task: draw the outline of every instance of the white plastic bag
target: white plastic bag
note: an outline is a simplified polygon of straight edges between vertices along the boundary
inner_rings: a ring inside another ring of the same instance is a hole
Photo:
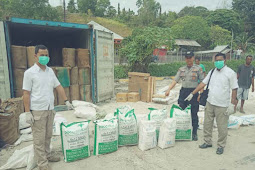
[[[34,152],[33,145],[30,145],[20,150],[16,150],[13,154],[8,160],[6,164],[1,167],[0,166],[0,170],[14,169],[27,167],[26,170],[31,170],[36,167],[36,162],[34,158]]]
[[[148,120],[152,120],[156,121],[157,124],[156,129],[157,139],[158,139],[160,128],[160,127],[162,123],[167,117],[167,111],[166,109],[162,109],[148,108],[150,111],[150,113],[148,115]]]
[[[72,103],[72,104],[74,107],[75,108],[81,106],[92,107],[96,109],[97,111],[99,109],[98,106],[94,105],[93,103],[82,101],[77,100],[73,100]]]
[[[160,130],[158,142],[158,146],[163,149],[170,147],[173,147],[175,144],[176,127],[176,120],[172,118],[167,118],[169,119],[165,119],[162,124],[160,128]]]
[[[136,116],[134,112],[134,109],[132,109],[128,106],[124,106],[119,108],[118,107],[116,114],[118,119],[119,131],[118,129],[119,133],[118,142],[119,146],[133,145],[137,145],[138,143],[138,138],[137,123]]]
[[[156,129],[156,125],[157,125],[156,121],[151,120],[151,121],[146,120],[142,120],[140,123],[139,134],[139,143],[138,148],[143,151],[151,149],[156,147],[157,145]]]
[[[191,111],[191,107],[189,106],[185,109],[184,110],[177,106],[178,105],[173,105],[170,112],[170,118],[175,118],[176,120],[176,140],[192,140],[192,128]]]
[[[32,134],[22,134],[18,140],[14,143],[15,146],[18,145],[23,142],[32,141],[33,139],[33,138]]]
[[[240,117],[243,121],[243,125],[255,125],[255,114],[251,114],[253,115],[245,115]]]
[[[74,111],[75,109],[74,113],[77,118],[84,118],[84,119],[93,121],[96,120],[96,109],[94,107],[86,106],[77,106],[79,107],[75,107]]]
[[[89,122],[87,121],[83,121],[81,122],[75,122],[68,124],[61,123],[60,128],[61,126],[61,134],[62,148],[64,155],[64,161],[67,162],[71,162],[76,160],[83,159],[90,156],[90,152],[89,145],[90,147],[89,141],[90,143],[89,134]]]
[[[94,148],[94,155],[106,154],[109,153],[117,151],[118,147],[118,122],[116,118],[113,118],[113,119],[106,120],[108,119],[99,120],[95,121],[95,129]]]
[[[240,117],[236,116],[231,116],[233,115],[229,116],[228,124],[228,128],[233,129],[238,129],[240,126],[241,125],[243,124],[243,121]]]
[[[31,127],[24,129],[20,130],[20,134],[27,134],[32,133],[32,128]]]
[[[136,115],[137,122],[138,132],[139,133],[140,122],[143,120],[148,120],[148,115],[146,114],[140,114]]]
[[[57,113],[54,118],[53,129],[53,135],[55,136],[59,136],[60,134],[60,124],[63,123],[67,123],[67,121],[62,115]]]
[[[19,117],[19,129],[24,129],[30,127],[31,127],[31,125],[27,123],[26,122],[26,114],[25,113],[21,113]]]

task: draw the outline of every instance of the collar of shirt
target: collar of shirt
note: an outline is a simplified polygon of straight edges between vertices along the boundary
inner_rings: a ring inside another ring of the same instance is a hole
[[[35,70],[38,72],[43,71],[35,62],[34,67],[35,65]],[[46,64],[46,69],[44,70],[48,72],[49,70],[49,68]]]

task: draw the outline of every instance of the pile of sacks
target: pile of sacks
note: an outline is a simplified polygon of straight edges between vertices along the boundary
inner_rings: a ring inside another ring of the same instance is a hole
[[[158,103],[168,105],[175,103],[178,99],[179,93],[181,86],[177,84],[175,88],[176,89],[171,90],[169,96],[165,96],[165,93],[169,87],[170,86],[167,86],[163,88],[158,91],[157,92],[157,93],[153,95],[152,101],[156,103]]]
[[[161,109],[149,108],[148,114],[144,115],[136,115],[135,110],[128,106],[124,106],[116,109],[115,113],[107,114],[104,119],[100,119],[93,122],[95,127],[93,139],[94,143],[93,152],[94,155],[100,155],[110,153],[117,151],[119,146],[131,146],[138,145],[138,148],[143,151],[151,149],[157,146],[163,149],[175,146],[175,140],[191,140],[192,135],[190,107],[183,110],[177,106],[173,105],[170,116],[168,116],[166,109]],[[90,120],[84,120],[86,121],[75,122],[67,124],[68,123],[61,123],[60,127],[61,135],[62,147],[65,162],[71,162],[77,160],[86,158],[90,156],[90,137],[89,133],[90,131],[89,126]]]
[[[255,125],[255,114],[251,114],[249,115],[237,116],[231,115],[229,116],[228,127],[230,129],[237,129],[241,127],[239,126],[244,126]],[[200,105],[198,114],[199,122],[199,129],[203,129],[204,121],[204,116],[205,112],[204,111],[204,107]],[[214,118],[214,127],[217,128],[216,118],[215,120]]]

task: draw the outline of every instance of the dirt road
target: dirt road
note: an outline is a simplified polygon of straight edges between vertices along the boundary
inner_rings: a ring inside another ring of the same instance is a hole
[[[165,170],[173,169],[182,170],[205,170],[255,170],[255,126],[247,126],[245,127],[241,127],[236,130],[229,130],[227,144],[223,155],[217,155],[216,152],[217,130],[214,130],[213,135],[213,147],[208,149],[203,150],[198,148],[198,145],[203,143],[203,135],[202,130],[198,131],[199,140],[195,142],[193,141],[177,141],[174,147],[166,149],[155,148],[147,151],[140,151],[137,146],[127,147],[119,147],[118,151],[110,154],[98,156],[91,155],[89,158],[70,163],[65,163],[63,160],[63,156],[61,150],[61,144],[60,137],[56,136],[52,138],[53,150],[61,156],[61,161],[57,163],[52,163],[50,164],[53,170],[82,170],[86,169],[93,170],[99,170],[103,169],[108,170],[138,170],[142,169],[147,170],[156,170],[160,169]],[[135,114],[148,114],[148,108],[150,107],[161,108],[166,106],[161,104],[139,102],[135,103],[116,103],[114,99],[97,105],[108,113],[113,113],[116,108],[123,105],[131,105],[135,110]],[[12,149],[4,150],[0,152],[0,166],[4,165],[5,163],[15,150],[32,144],[32,142],[26,142]],[[254,108],[255,96],[254,94],[250,93],[250,99],[245,105],[246,114],[255,114]],[[79,121],[82,119],[76,119],[71,110],[64,112],[58,112],[61,114],[70,122],[75,121]],[[169,84],[169,80],[157,81],[157,87],[159,88]],[[117,88],[119,91],[127,89],[127,84],[117,84]],[[93,145],[93,136],[91,136],[91,150]],[[167,107],[169,113],[171,105]],[[240,113],[236,113],[236,115],[241,115]]]

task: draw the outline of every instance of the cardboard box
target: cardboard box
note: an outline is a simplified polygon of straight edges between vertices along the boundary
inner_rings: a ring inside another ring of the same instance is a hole
[[[141,101],[146,102],[152,102],[152,97],[154,93],[156,90],[156,79],[155,77],[151,77],[149,73],[145,73],[129,72],[128,74],[129,78],[128,91],[131,92],[136,92],[140,94],[141,100]]]
[[[130,92],[132,93],[128,93],[128,102],[136,102],[140,101],[140,94],[136,92]]]
[[[117,93],[116,96],[116,101],[119,102],[127,102],[128,100],[128,93]]]

